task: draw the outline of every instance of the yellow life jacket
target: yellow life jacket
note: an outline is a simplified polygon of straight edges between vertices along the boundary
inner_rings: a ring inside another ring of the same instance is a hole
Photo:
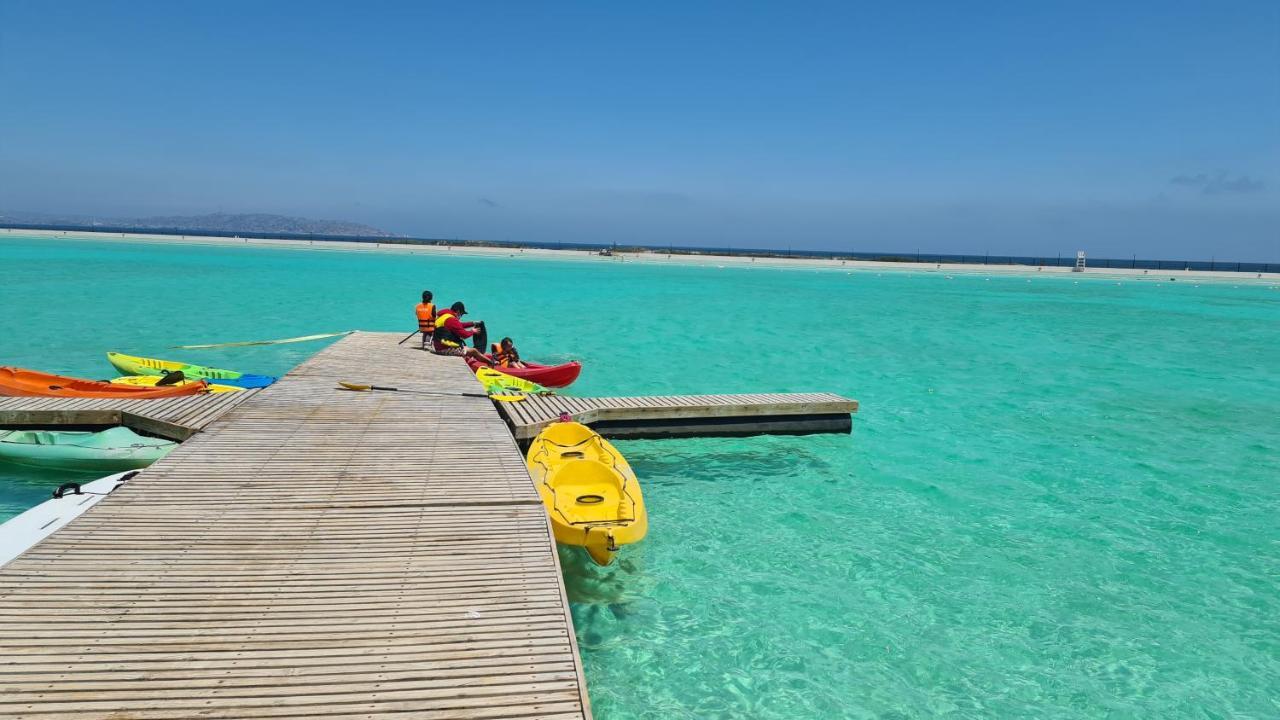
[[[462,339],[444,326],[450,317],[457,317],[452,309],[446,309],[441,311],[435,318],[433,339],[440,344],[449,347],[463,347]]]

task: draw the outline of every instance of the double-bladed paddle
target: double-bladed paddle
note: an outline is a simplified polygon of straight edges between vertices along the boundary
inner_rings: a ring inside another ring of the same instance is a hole
[[[401,392],[405,393],[452,397],[469,397],[486,398],[503,402],[518,402],[526,399],[526,395],[492,395],[472,393],[453,393],[413,390],[408,390],[391,387],[351,383],[339,380],[339,385],[344,389],[361,392],[378,391]]]

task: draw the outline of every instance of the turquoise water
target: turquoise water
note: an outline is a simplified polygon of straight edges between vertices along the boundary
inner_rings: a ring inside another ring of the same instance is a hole
[[[602,720],[638,718],[1275,717],[1280,711],[1280,291],[1268,285],[1057,278],[678,267],[231,248],[0,240],[0,363],[106,378],[106,350],[184,358],[256,372],[282,373],[321,346],[312,344],[176,353],[168,345],[290,336],[343,329],[410,330],[415,296],[426,286],[447,301],[459,296],[497,334],[513,334],[528,358],[584,360],[579,394],[833,390],[861,400],[853,436],[619,442],[642,479],[651,519],[650,536],[612,569],[597,570],[565,555],[566,574],[595,713]],[[0,518],[41,500],[59,478],[0,468]]]

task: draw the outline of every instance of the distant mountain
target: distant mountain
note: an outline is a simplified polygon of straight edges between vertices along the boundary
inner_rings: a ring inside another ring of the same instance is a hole
[[[393,237],[392,233],[367,225],[342,221],[320,220],[270,214],[234,214],[218,213],[205,215],[131,218],[108,218],[92,216],[42,214],[36,213],[0,213],[0,223],[93,226],[147,230],[168,230],[234,233],[238,232],[356,236]]]

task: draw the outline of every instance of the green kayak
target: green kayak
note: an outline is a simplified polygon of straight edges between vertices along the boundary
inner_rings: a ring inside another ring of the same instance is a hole
[[[115,352],[107,352],[107,359],[120,372],[127,376],[165,376],[174,372],[182,372],[185,380],[207,380],[220,385],[229,385],[245,389],[267,387],[276,381],[276,377],[244,373],[237,371],[129,355]]]
[[[101,432],[21,430],[0,431],[0,461],[26,466],[78,471],[115,471],[144,468],[168,454],[178,444],[172,441],[138,435],[126,427],[115,427]]]
[[[546,394],[552,394],[544,387],[531,381],[504,373],[499,370],[482,367],[475,370],[476,377],[485,388],[487,393],[491,395]]]
[[[234,379],[242,376],[242,372],[136,356],[115,352],[107,352],[107,359],[117,370],[126,375],[165,375],[171,372],[182,371],[188,379]]]

